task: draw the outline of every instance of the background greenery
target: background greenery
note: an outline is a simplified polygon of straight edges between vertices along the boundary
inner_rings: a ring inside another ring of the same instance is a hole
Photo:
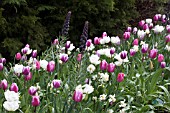
[[[50,45],[51,41],[59,35],[63,25],[67,12],[70,11],[72,12],[70,24],[69,39],[73,42],[78,46],[79,39],[82,32],[85,21],[89,21],[89,37],[92,38],[96,36],[101,36],[102,32],[107,31],[109,35],[119,35],[120,37],[125,28],[130,25],[135,25],[136,27],[138,21],[147,17],[153,17],[154,14],[159,13],[166,13],[166,9],[168,0],[69,0],[65,1],[57,0],[12,0],[1,0],[0,3],[0,52],[3,57],[7,58],[8,61],[14,58],[10,56],[14,56],[16,52],[20,51],[20,50],[26,43],[30,44],[31,48],[37,49],[39,53],[46,49],[47,46]]]

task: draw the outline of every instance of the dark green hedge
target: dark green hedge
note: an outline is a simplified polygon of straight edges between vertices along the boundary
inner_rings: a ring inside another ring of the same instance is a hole
[[[78,45],[79,40],[83,27],[85,21],[89,21],[89,37],[92,38],[96,36],[101,36],[102,32],[107,31],[111,35],[121,35],[124,29],[128,26],[136,21],[142,17],[139,15],[145,16],[143,11],[150,7],[154,9],[154,13],[152,10],[148,10],[148,12],[152,11],[150,15],[152,15],[157,12],[158,14],[163,10],[160,10],[167,0],[162,0],[160,3],[160,0],[66,0],[60,1],[62,0],[1,0],[0,5],[0,52],[2,56],[12,60],[16,52],[20,51],[21,48],[27,43],[31,45],[31,48],[37,49],[38,51],[42,51],[46,49],[47,45],[51,44],[51,40],[57,37],[61,31],[67,12],[70,11],[72,12],[70,24],[69,37],[71,41]],[[150,6],[146,3],[149,2],[149,4],[154,5],[154,7]],[[155,10],[155,5],[157,7]],[[142,5],[143,4],[147,4],[147,5]]]

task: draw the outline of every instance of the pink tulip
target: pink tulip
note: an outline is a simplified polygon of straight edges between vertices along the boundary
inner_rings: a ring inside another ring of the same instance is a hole
[[[127,27],[127,30],[125,31],[130,32],[132,31],[132,27]]]
[[[36,69],[39,70],[40,68],[40,62],[36,60],[35,62],[36,66]]]
[[[130,49],[130,56],[134,56],[136,53],[137,52],[133,49]]]
[[[164,38],[166,39],[166,43],[170,42],[170,34],[169,34]]]
[[[58,39],[54,39],[53,43],[54,45],[59,44],[59,43]]]
[[[65,45],[66,50],[67,49],[71,47],[70,46],[71,42],[69,41],[67,41]]]
[[[148,44],[143,44],[142,47],[141,52],[143,53],[147,53],[148,49]]]
[[[123,37],[126,41],[127,40],[130,38],[130,32],[124,32]]]
[[[0,71],[2,71],[4,66],[3,67],[3,63],[0,63]]]
[[[18,87],[16,83],[12,83],[10,87],[10,91],[13,91],[17,93],[18,91]]]
[[[21,57],[21,53],[18,52],[15,56],[16,61],[17,60],[20,60],[22,56]]]
[[[162,62],[164,60],[164,56],[161,54],[159,54],[158,57],[158,62]]]
[[[165,68],[166,66],[166,62],[161,62],[160,65],[161,68]]]
[[[78,102],[82,101],[83,95],[83,91],[78,89],[74,91],[73,97],[72,97],[75,102]]]
[[[138,30],[135,26],[133,29],[133,33],[136,34]]]
[[[32,54],[32,58],[36,58],[37,56],[37,50],[33,50]]]
[[[110,54],[113,55],[115,52],[115,48],[111,48],[110,50]]]
[[[4,80],[6,79],[2,80],[0,85],[3,90],[6,90],[8,88],[8,84],[6,80]]]
[[[109,63],[107,67],[107,71],[110,73],[114,72],[114,71],[116,67],[117,66],[113,63]]]
[[[30,67],[28,66],[26,66],[24,67],[23,68],[22,72],[24,75],[28,75],[30,72]]]
[[[24,75],[24,80],[27,81],[31,80],[32,79],[32,75],[31,71],[28,75]]]
[[[156,58],[158,51],[157,49],[152,49],[151,51],[150,49],[149,56],[149,57],[153,59]]]
[[[100,67],[101,70],[106,70],[107,68],[108,62],[107,64],[106,60],[103,60],[102,62],[101,60]]]
[[[47,65],[47,71],[49,72],[53,72],[55,69],[55,62],[54,61],[50,61]]]
[[[139,23],[139,26],[142,27],[143,27],[143,26],[145,23],[144,19],[143,21],[142,19]]]
[[[92,45],[92,40],[90,39],[88,39],[86,43],[86,46],[89,47],[90,47],[91,43]]]
[[[33,107],[34,105],[36,107],[40,105],[40,101],[39,96],[32,96],[32,102],[31,102]]]
[[[124,73],[119,73],[117,77],[117,82],[122,82],[124,79]]]
[[[157,13],[153,18],[154,21],[158,21],[159,19],[159,15]]]
[[[100,41],[98,37],[95,37],[94,39],[94,43],[95,45],[99,45],[100,43]]]
[[[107,35],[107,33],[105,32],[103,32],[102,37],[108,36]]]
[[[78,54],[77,57],[77,61],[80,62],[82,58],[82,54]]]
[[[138,39],[134,39],[133,42],[134,43],[131,45],[135,46],[133,45],[138,45]]]

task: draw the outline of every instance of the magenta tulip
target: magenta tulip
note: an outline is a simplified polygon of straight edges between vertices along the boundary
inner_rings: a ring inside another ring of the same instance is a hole
[[[149,57],[153,59],[156,58],[158,51],[157,49],[152,49],[151,51],[150,49],[149,56]]]
[[[8,88],[8,84],[6,80],[4,80],[6,79],[2,80],[0,85],[3,90],[6,90]]]
[[[127,51],[122,51],[120,54],[121,59],[125,59],[127,56]]]
[[[2,71],[4,66],[3,67],[3,63],[0,63],[0,71]]]
[[[164,56],[161,54],[159,54],[158,57],[158,62],[162,62],[164,60]]]
[[[101,60],[100,67],[101,70],[106,70],[107,68],[108,62],[107,64],[106,60],[103,60],[102,62]]]
[[[16,61],[17,60],[20,60],[22,56],[21,57],[21,53],[18,52],[15,56]]]
[[[32,96],[32,103],[31,101],[32,105],[32,106],[36,107],[40,105],[40,101],[39,96]]]
[[[107,71],[110,73],[114,72],[114,71],[116,67],[117,66],[113,63],[109,63],[107,67]]]
[[[16,83],[12,83],[10,87],[10,91],[13,91],[17,93],[19,89],[18,88],[17,84]]]
[[[161,62],[160,65],[161,68],[165,68],[166,66],[166,62]]]
[[[126,32],[123,34],[123,38],[126,40],[128,40],[130,37],[130,32]]]
[[[24,75],[28,75],[30,72],[30,67],[28,66],[26,66],[24,67],[23,68],[22,72]]]
[[[133,45],[138,45],[138,39],[134,39],[132,45],[135,46]]]
[[[143,53],[147,53],[149,46],[148,48],[148,44],[143,44],[142,47],[141,52]]]
[[[98,37],[95,37],[94,39],[94,43],[95,45],[99,45],[100,43],[100,41]]]
[[[36,94],[37,90],[38,89],[34,86],[31,86],[28,91],[28,93],[32,96],[34,96]]]
[[[61,80],[53,80],[52,83],[54,88],[59,88],[61,85]]]
[[[117,77],[117,82],[122,82],[124,79],[124,73],[119,73]]]
[[[73,97],[72,97],[75,102],[79,102],[82,101],[83,95],[83,91],[79,89],[78,89],[74,91]]]
[[[90,40],[89,38],[86,43],[86,46],[89,47],[91,46],[92,42],[91,38]]]
[[[55,69],[55,62],[54,61],[50,61],[47,65],[47,71],[49,72],[53,72]]]
[[[37,56],[37,50],[33,50],[32,54],[32,58],[36,58]]]
[[[27,81],[31,80],[32,79],[32,75],[31,71],[28,75],[24,75],[24,80]]]

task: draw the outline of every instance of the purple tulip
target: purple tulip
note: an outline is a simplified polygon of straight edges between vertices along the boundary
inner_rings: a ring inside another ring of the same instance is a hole
[[[13,91],[17,93],[18,91],[18,87],[16,83],[12,83],[10,87],[10,91]]]
[[[141,52],[143,53],[147,53],[148,49],[148,44],[143,44],[142,47]]]
[[[69,41],[67,41],[65,45],[66,50],[67,49],[71,47],[70,46],[71,42]]]
[[[52,83],[54,88],[59,88],[61,85],[61,80],[53,80]]]
[[[126,40],[128,40],[130,37],[130,32],[126,32],[123,34],[123,38]]]
[[[127,27],[127,30],[125,31],[130,32],[132,31],[132,27]]]
[[[143,26],[143,30],[149,29],[149,28],[148,24],[144,24]]]
[[[5,91],[7,89],[8,85],[7,81],[5,80],[6,79],[2,80],[0,84],[1,88]]]
[[[122,51],[120,54],[121,59],[125,59],[127,56],[127,51]]]
[[[122,82],[124,79],[124,73],[119,73],[117,77],[117,82]]]
[[[27,81],[31,80],[32,79],[32,75],[31,71],[28,75],[24,75],[24,80]]]
[[[6,64],[4,63],[6,63],[6,59],[4,58],[0,58],[0,63]]]
[[[24,67],[23,68],[22,72],[24,75],[28,75],[30,72],[30,67],[28,66],[26,66]]]
[[[165,68],[166,66],[166,62],[161,62],[160,65],[161,68]]]
[[[73,97],[72,97],[75,102],[79,102],[82,101],[83,95],[83,91],[79,89],[76,89],[74,92]]]
[[[137,52],[133,49],[130,49],[130,56],[134,56],[136,53]]]
[[[113,55],[115,52],[115,48],[111,48],[110,50],[110,54]]]
[[[28,93],[32,96],[34,96],[36,94],[37,90],[38,89],[34,86],[31,86],[28,91]]]
[[[134,39],[132,45],[135,46],[133,45],[138,45],[138,39]]]
[[[133,29],[133,33],[136,34],[138,30],[135,26]]]
[[[3,67],[3,63],[0,63],[0,71],[2,71],[4,66]]]
[[[100,41],[98,37],[95,37],[94,39],[94,43],[95,45],[99,45],[100,43]]]
[[[37,50],[33,50],[32,54],[32,58],[36,58],[37,56]]]
[[[90,46],[92,42],[91,38],[90,40],[89,38],[86,43],[86,46],[89,47],[90,47]]]
[[[142,19],[139,23],[139,26],[142,27],[143,27],[143,26],[145,23],[144,19],[143,21]]]
[[[61,54],[60,56],[60,60],[65,63],[67,62],[69,57],[68,56],[67,54]]]
[[[32,105],[32,106],[36,107],[40,105],[40,101],[39,96],[32,96],[32,103],[31,101]]]

